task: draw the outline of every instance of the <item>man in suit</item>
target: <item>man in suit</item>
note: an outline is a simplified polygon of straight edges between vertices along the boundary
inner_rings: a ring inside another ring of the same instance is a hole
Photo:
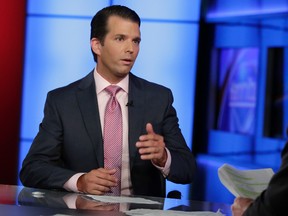
[[[231,207],[233,215],[234,216],[274,216],[287,215],[287,202],[286,198],[288,197],[288,142],[287,142],[282,152],[282,161],[281,166],[277,173],[272,177],[266,190],[261,193],[259,197],[254,200],[247,198],[239,197],[235,198],[234,202]]]
[[[130,72],[139,52],[141,38],[140,31],[140,18],[134,11],[124,6],[110,6],[99,11],[93,18],[91,22],[91,49],[97,66],[85,77],[64,87],[50,91],[47,96],[44,111],[44,116],[38,132],[24,161],[20,173],[20,178],[24,186],[55,189],[64,189],[70,191],[102,195],[121,184],[121,195],[132,195],[165,196],[165,179],[178,183],[184,184],[191,183],[195,174],[196,164],[194,157],[187,145],[179,128],[177,115],[173,105],[173,96],[171,90],[163,86],[149,82],[134,75]],[[105,167],[103,135],[104,112],[109,96],[105,90],[108,85],[122,87],[116,96],[121,107],[123,126],[121,170],[121,180],[114,176],[118,169]]]

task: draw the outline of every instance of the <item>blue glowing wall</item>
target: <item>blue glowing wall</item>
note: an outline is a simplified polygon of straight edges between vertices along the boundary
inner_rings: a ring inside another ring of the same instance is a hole
[[[238,133],[250,135],[254,134],[255,124],[256,97],[258,74],[258,48],[249,48],[235,49],[232,48],[228,49],[224,49],[220,50],[219,75],[218,84],[220,104],[219,105],[219,111],[217,123],[217,130],[221,130]]]
[[[156,1],[152,0],[144,1],[129,0],[123,1],[114,1],[76,0],[72,1],[64,0],[28,0],[27,19],[26,43],[22,111],[22,118],[19,163],[19,168],[38,130],[38,126],[42,119],[45,98],[48,91],[67,84],[87,74],[95,66],[90,49],[90,21],[93,15],[100,9],[111,4],[120,4],[128,6],[137,11],[142,20],[141,29],[142,38],[140,54],[132,72],[137,75],[168,87],[172,89],[175,100],[174,104],[178,112],[181,128],[189,146],[192,147],[192,133],[194,89],[198,32],[198,24],[200,4],[200,0],[181,0],[177,1],[169,0],[162,0]],[[184,198],[188,198],[188,186],[167,183],[167,191],[175,189],[180,190]]]

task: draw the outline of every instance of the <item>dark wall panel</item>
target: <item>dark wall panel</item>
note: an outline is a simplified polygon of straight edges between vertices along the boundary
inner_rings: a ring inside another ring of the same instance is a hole
[[[5,184],[17,184],[17,179],[18,151],[20,116],[20,112],[22,81],[23,62],[24,44],[25,19],[26,13],[26,0],[10,0],[8,1],[0,0],[0,25],[1,29],[0,40],[0,98],[1,102],[0,109],[0,120],[1,118],[0,130],[0,183]]]

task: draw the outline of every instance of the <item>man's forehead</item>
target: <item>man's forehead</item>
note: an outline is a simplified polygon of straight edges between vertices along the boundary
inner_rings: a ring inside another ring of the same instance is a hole
[[[108,33],[112,33],[116,35],[118,34],[123,35],[128,34],[132,32],[135,34],[135,37],[140,37],[140,28],[137,22],[131,21],[133,20],[123,18],[119,16],[116,16],[112,15],[114,16],[110,16],[107,23],[107,27]],[[137,27],[134,28],[133,26],[131,29],[131,23]]]
[[[138,27],[140,28],[138,24],[138,23],[130,19],[121,17],[122,16],[112,15],[108,18],[107,25],[108,27],[116,23],[121,22],[126,23],[130,23],[137,24]],[[116,25],[116,27],[122,27],[117,25]],[[115,27],[114,25],[113,27]]]

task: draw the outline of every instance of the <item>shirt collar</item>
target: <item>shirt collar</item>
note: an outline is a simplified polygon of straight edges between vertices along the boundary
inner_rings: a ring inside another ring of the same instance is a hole
[[[105,80],[97,71],[95,66],[94,73],[94,77],[96,85],[96,93],[98,94],[102,91],[108,86],[111,85],[107,80]],[[127,76],[118,83],[116,85],[120,87],[127,93],[129,92],[129,73]]]

